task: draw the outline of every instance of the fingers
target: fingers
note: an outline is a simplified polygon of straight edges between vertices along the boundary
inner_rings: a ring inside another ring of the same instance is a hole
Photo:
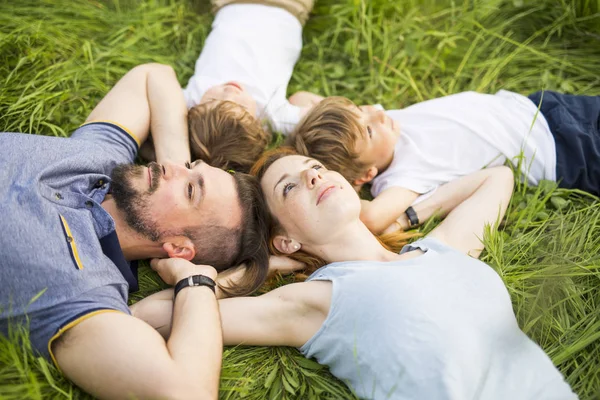
[[[387,234],[392,233],[399,231],[403,231],[402,226],[398,221],[396,221],[389,226],[383,232],[383,234]]]
[[[166,283],[170,285],[175,285],[178,274],[174,270],[173,259],[153,259],[150,261],[150,265],[153,270],[157,272],[161,279]]]
[[[150,265],[153,270],[157,271],[157,268],[159,268],[160,262],[165,259],[163,259],[155,258],[150,260]]]
[[[165,283],[172,285],[176,284],[180,280],[193,275],[204,275],[214,280],[216,279],[217,271],[212,266],[206,265],[197,265],[181,258],[166,258],[162,259],[152,259],[150,262],[151,268],[158,273]]]

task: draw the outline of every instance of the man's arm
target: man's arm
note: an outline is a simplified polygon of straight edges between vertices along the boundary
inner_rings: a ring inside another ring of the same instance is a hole
[[[129,129],[131,133],[137,137],[140,143],[145,143],[151,130],[158,162],[168,159],[177,163],[183,163],[190,160],[190,154],[187,124],[187,109],[181,88],[176,78],[175,72],[170,66],[158,64],[144,64],[134,68],[121,78],[117,83],[95,108],[85,122],[102,121],[114,122]]]
[[[381,192],[373,201],[361,200],[361,210],[360,219],[372,233],[378,234],[385,230],[388,226],[396,221],[417,198],[419,194],[408,189],[400,187],[391,187]]]
[[[223,332],[225,345],[237,345],[242,344],[272,346],[278,345],[300,347],[315,334],[325,319],[329,310],[331,294],[331,285],[326,282],[291,283],[257,297],[241,297],[219,300]],[[155,328],[165,338],[169,337],[171,325],[172,289],[168,289],[143,299],[131,307],[134,316],[143,320]]]
[[[202,286],[185,288],[179,292],[172,309],[173,321],[172,334],[167,342],[150,326],[139,319],[120,313],[105,313],[96,315],[69,329],[65,335],[54,344],[53,351],[60,367],[67,377],[88,392],[99,398],[114,399],[138,399],[177,398],[216,399],[218,395],[219,377],[222,353],[222,342],[221,325],[216,298],[210,288]],[[187,267],[188,263],[166,263],[162,260],[152,263],[166,282],[171,283],[195,274],[202,274],[215,279],[217,273],[212,267],[202,266]]]

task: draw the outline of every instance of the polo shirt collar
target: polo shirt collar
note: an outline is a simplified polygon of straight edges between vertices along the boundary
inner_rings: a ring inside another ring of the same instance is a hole
[[[103,253],[115,264],[129,285],[129,293],[139,291],[138,278],[138,265],[137,261],[129,262],[126,259],[121,249],[119,241],[115,230],[101,238],[100,242]]]

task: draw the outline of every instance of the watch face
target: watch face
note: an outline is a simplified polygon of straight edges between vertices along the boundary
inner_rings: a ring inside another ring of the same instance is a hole
[[[214,281],[210,278],[206,276],[202,275],[193,275],[183,279],[176,284],[174,290],[174,299],[177,295],[177,293],[186,287],[190,287],[205,286],[209,287],[216,294],[216,288],[215,290],[216,285]]]

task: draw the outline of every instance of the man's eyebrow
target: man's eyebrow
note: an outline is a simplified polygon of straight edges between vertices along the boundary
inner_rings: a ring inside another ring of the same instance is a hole
[[[199,208],[199,207],[203,202],[206,197],[206,195],[204,179],[202,175],[200,175],[200,177],[198,179],[198,185],[200,189],[200,200],[196,203],[195,208]]]
[[[205,195],[205,186],[204,179],[202,175],[200,175],[198,179],[198,186],[200,189],[200,196],[201,196],[200,200],[196,203],[195,208],[198,208],[203,201],[206,196]],[[200,159],[196,159],[192,164],[192,169],[203,163],[203,160]]]

